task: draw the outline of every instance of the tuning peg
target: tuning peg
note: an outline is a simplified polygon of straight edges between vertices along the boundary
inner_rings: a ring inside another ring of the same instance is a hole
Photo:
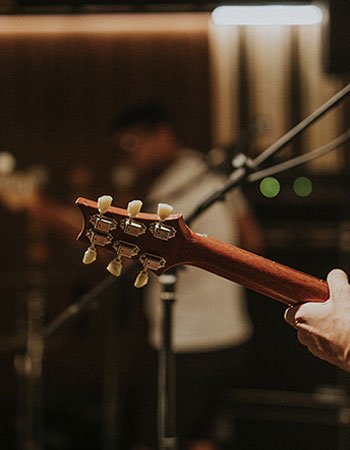
[[[135,217],[140,211],[142,207],[143,203],[141,200],[134,200],[130,202],[129,201],[127,208],[127,209],[129,216],[131,219]]]
[[[122,264],[120,256],[118,256],[115,258],[108,264],[107,269],[111,274],[117,277],[119,277],[121,273],[122,269]]]
[[[97,203],[100,214],[104,214],[108,209],[110,207],[113,200],[113,198],[109,195],[105,195],[98,198]]]
[[[134,285],[137,288],[141,288],[145,286],[148,282],[149,278],[149,275],[147,269],[144,268],[138,275],[135,280]]]
[[[140,211],[143,204],[142,200],[134,200],[129,202],[127,208],[128,213],[129,217],[128,219],[123,219],[120,224],[121,227],[126,234],[137,237],[142,234],[144,234],[146,230],[146,226],[141,222],[133,219]]]
[[[157,214],[161,222],[168,218],[171,213],[172,213],[173,209],[173,207],[165,203],[159,203],[158,206],[157,210]]]
[[[157,239],[161,239],[166,241],[175,236],[176,231],[173,227],[168,225],[164,226],[163,221],[169,217],[173,210],[173,207],[165,203],[158,203],[157,213],[159,220],[158,222],[153,222],[150,226],[150,231]]]
[[[97,253],[95,248],[93,244],[85,251],[82,261],[85,264],[89,264],[93,263],[96,259],[97,257]]]
[[[101,217],[109,208],[112,202],[112,197],[108,195],[98,197],[97,203],[100,217],[95,218],[94,227],[101,234],[95,234],[95,230],[91,232],[89,236],[91,244],[89,248],[85,252],[83,256],[82,262],[85,264],[90,264],[94,262],[97,257],[97,253],[95,247],[95,242],[99,245],[105,245],[109,238],[108,233],[108,229],[105,233],[106,226],[110,227],[112,221],[108,222],[108,221]],[[103,244],[101,244],[101,239],[104,239]],[[100,240],[95,239],[98,235]]]

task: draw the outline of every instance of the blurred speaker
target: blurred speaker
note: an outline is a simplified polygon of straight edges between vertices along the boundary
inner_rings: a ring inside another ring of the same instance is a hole
[[[329,2],[329,24],[327,49],[326,62],[326,70],[328,73],[350,75],[350,9],[348,0],[333,0]]]

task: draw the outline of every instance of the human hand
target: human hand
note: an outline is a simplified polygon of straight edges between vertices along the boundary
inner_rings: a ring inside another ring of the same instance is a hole
[[[321,303],[311,302],[289,307],[286,311],[284,317],[287,323],[292,326],[297,330],[297,336],[300,343],[306,346],[311,353],[320,358],[347,371],[350,371],[350,287],[347,275],[341,269],[333,269],[327,276],[330,294],[330,298],[325,302]]]

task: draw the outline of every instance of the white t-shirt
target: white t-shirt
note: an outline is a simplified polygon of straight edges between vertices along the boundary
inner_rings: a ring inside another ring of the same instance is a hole
[[[173,307],[173,347],[176,352],[189,352],[212,351],[239,345],[248,340],[252,333],[252,325],[247,312],[244,289],[239,285],[198,268],[186,266],[184,270],[177,270],[176,301]],[[211,172],[206,172],[206,166],[202,158],[198,153],[188,149],[181,151],[181,156],[155,181],[149,194],[148,201],[156,205],[159,202],[170,203],[174,208],[174,213],[182,213],[185,219],[199,203],[223,184],[223,177]],[[243,213],[247,205],[239,190],[235,189],[227,195],[226,200],[217,202],[198,217],[191,225],[191,230],[234,245],[238,244],[238,230],[234,215]],[[150,343],[159,349],[161,340],[162,307],[160,297],[161,287],[157,277],[151,276],[148,288],[145,293],[145,306],[150,325]],[[190,185],[191,179],[196,181]]]

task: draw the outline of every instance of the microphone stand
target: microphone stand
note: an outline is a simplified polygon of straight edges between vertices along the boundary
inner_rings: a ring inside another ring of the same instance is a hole
[[[76,318],[84,312],[94,307],[95,306],[96,298],[107,289],[119,280],[115,277],[109,274],[106,278],[87,293],[83,295],[74,303],[70,305],[61,313],[44,327],[44,334],[45,338],[47,338],[56,332],[65,325],[69,322]]]
[[[162,303],[162,345],[159,353],[158,372],[158,440],[160,450],[177,450],[176,424],[176,375],[175,356],[172,349],[172,307],[175,302],[175,297],[177,277],[177,269],[172,269],[158,278],[161,284],[161,290],[160,299]]]
[[[175,290],[177,278],[177,269],[173,268],[170,275],[166,278],[170,271],[160,277],[161,289],[160,299],[162,304],[162,339],[158,369],[158,434],[160,450],[177,450],[176,423],[176,372],[175,357],[172,346],[172,307],[175,301]],[[258,171],[260,165],[291,142],[295,137],[335,106],[350,93],[350,83],[309,116],[288,132],[253,160],[242,153],[237,154],[232,163],[234,170],[222,188],[216,191],[195,208],[193,212],[186,218],[186,223],[190,226],[195,219],[217,201],[223,201],[228,192],[247,181],[253,182],[265,176],[264,170]],[[276,172],[282,171],[303,163],[320,155],[332,150],[350,138],[350,129],[341,136],[328,145],[316,150],[305,160],[301,157],[292,159],[289,165],[283,166],[279,164],[275,166]]]
[[[230,176],[224,187],[216,192],[196,208],[190,216],[186,219],[187,223],[191,223],[197,216],[218,200],[223,199],[225,195],[247,176],[250,173],[254,172],[269,158],[281,150],[286,146],[298,135],[335,106],[348,95],[350,94],[350,83],[315,111],[294,127],[253,160],[242,154],[237,155],[231,163],[236,169]],[[251,182],[257,180],[251,177]],[[334,149],[332,148],[326,151]]]
[[[175,302],[176,297],[175,292],[178,268],[174,268],[159,277],[161,285],[161,291],[160,298],[162,305],[162,336],[161,347],[159,355],[158,372],[158,438],[160,450],[177,450],[176,424],[176,372],[175,357],[172,344],[172,331],[173,327],[172,314],[172,308]],[[226,194],[245,180],[252,167],[249,159],[240,154],[233,161],[236,169],[222,188],[202,202],[185,221],[189,225],[202,213],[218,200],[223,200]]]

